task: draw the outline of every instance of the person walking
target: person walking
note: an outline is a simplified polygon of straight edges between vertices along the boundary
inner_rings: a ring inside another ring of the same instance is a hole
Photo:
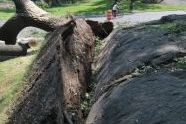
[[[117,2],[116,1],[113,5],[112,10],[113,17],[116,17],[117,16],[118,8]]]

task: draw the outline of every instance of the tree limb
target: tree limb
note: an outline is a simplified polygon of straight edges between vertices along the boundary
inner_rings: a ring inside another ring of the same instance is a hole
[[[26,27],[31,26],[39,28],[44,30],[48,32],[53,31],[59,27],[67,23],[72,20],[72,18],[66,17],[55,17],[53,16],[49,13],[43,10],[37,6],[30,0],[11,0],[14,2],[16,9],[16,14],[12,17],[1,27],[0,28],[0,40],[5,41],[5,44],[11,45],[15,45],[17,40],[17,36],[21,30],[25,28]],[[98,23],[97,21],[93,21],[87,20],[87,24],[89,24],[94,34],[102,39],[109,35],[110,33],[113,29],[113,24],[111,23],[105,22],[107,23]],[[9,49],[10,46],[5,47],[4,49],[2,52],[0,48],[0,55],[6,51],[6,49],[7,47],[7,52],[4,53],[8,53]],[[20,47],[21,46],[14,46],[17,50],[21,50]],[[17,52],[19,51],[14,51]]]

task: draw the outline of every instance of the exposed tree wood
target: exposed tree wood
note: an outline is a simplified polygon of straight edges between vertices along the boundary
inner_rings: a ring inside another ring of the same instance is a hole
[[[46,43],[39,53],[38,58],[35,65],[33,70],[27,87],[22,95],[20,102],[16,104],[11,115],[9,119],[9,124],[23,124],[27,123],[34,124],[47,124],[52,123],[61,124],[65,122],[64,118],[65,112],[69,114],[69,117],[73,113],[72,121],[76,124],[82,124],[83,120],[81,109],[82,96],[84,95],[87,90],[90,83],[91,71],[91,64],[93,60],[93,55],[94,39],[94,35],[90,27],[85,20],[81,19],[77,19],[65,25],[56,30],[48,35]]]
[[[96,36],[102,39],[106,38],[111,32],[112,32],[113,28],[114,27],[112,22],[108,22],[100,23],[96,21],[88,20],[85,21],[89,24],[95,35]]]

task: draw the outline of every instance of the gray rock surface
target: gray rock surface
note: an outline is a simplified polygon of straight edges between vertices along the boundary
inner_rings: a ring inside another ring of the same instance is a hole
[[[162,72],[154,73],[142,76],[143,77],[137,77],[127,81],[121,82],[118,86],[113,88],[113,90],[107,92],[99,98],[99,99],[94,105],[89,115],[87,122],[87,124],[185,124],[186,122],[186,107],[185,109],[186,103],[185,101],[186,97],[186,71],[178,71],[170,73]]]
[[[177,16],[175,15],[162,18],[159,22],[128,28],[119,29],[112,33],[103,43],[103,48],[98,57],[97,64],[97,84],[95,92],[95,99],[96,101],[90,112],[87,120],[87,124],[186,124],[186,111],[185,107],[186,103],[186,70],[183,68],[177,68],[175,59],[186,56],[186,30],[184,20],[185,16]]]
[[[136,68],[144,66],[149,65],[155,66],[166,62],[174,59],[179,56],[184,56],[186,53],[186,39],[180,34],[175,35],[171,33],[171,31],[167,28],[163,28],[162,29],[163,25],[154,25],[149,26],[138,26],[135,28],[124,29],[120,29],[116,31],[106,39],[106,43],[98,58],[97,71],[98,71],[97,76],[98,85],[96,89],[96,96],[100,96],[104,90],[105,85],[108,85],[114,80],[124,76],[130,74],[135,71]]]

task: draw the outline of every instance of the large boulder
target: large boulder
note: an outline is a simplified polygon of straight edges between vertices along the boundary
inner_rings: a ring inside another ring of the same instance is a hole
[[[103,48],[99,55],[97,62],[96,74],[97,84],[95,91],[95,99],[96,101],[90,112],[87,120],[87,124],[153,124],[173,124],[177,123],[182,124],[186,123],[186,117],[185,115],[186,111],[185,107],[186,93],[186,70],[177,66],[178,58],[183,58],[186,54],[186,25],[179,15],[177,19],[170,19],[171,15],[163,18],[159,21],[129,28],[118,29],[109,36],[104,42]],[[165,21],[166,17],[169,21]],[[183,15],[184,19],[185,15]]]
[[[177,71],[173,72],[159,71],[161,72],[148,74],[131,79],[126,81],[122,81],[116,86],[112,86],[112,89],[104,93],[93,106],[86,124],[185,124],[186,120],[186,107],[185,109],[186,104],[185,99],[186,101],[186,71]]]

